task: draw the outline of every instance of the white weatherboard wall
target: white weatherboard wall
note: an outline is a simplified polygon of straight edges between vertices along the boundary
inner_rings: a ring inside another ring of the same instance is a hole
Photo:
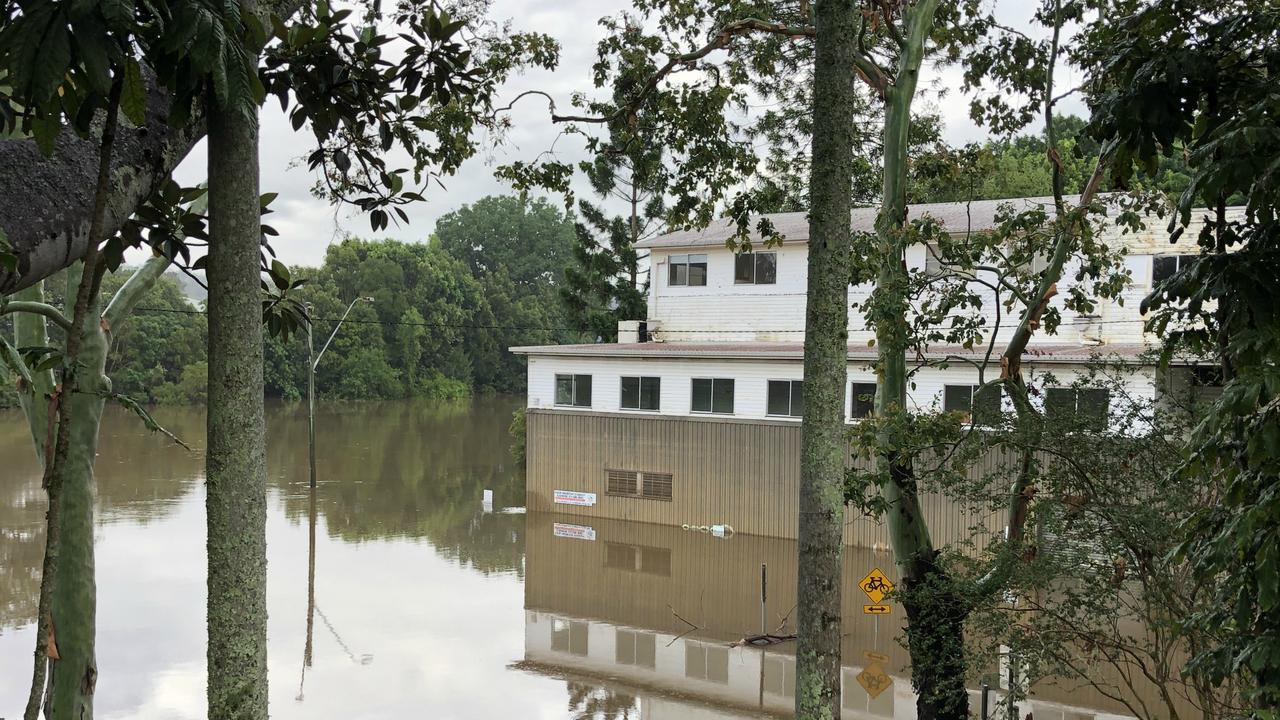
[[[756,360],[697,358],[641,358],[582,356],[530,355],[528,365],[528,408],[605,412],[790,421],[798,422],[800,418],[782,418],[766,415],[768,380],[800,380],[804,376],[801,360]],[[915,374],[908,395],[913,410],[941,408],[945,385],[975,385],[979,379],[977,369],[960,363],[945,369],[923,367]],[[692,413],[692,378],[731,378],[735,380],[734,415]],[[620,389],[622,376],[656,376],[660,378],[660,411],[623,410],[620,405]],[[555,405],[555,378],[556,374],[587,374],[592,376],[592,402],[590,407],[572,408]],[[1029,384],[1039,385],[1050,372],[1055,380],[1053,386],[1069,386],[1088,372],[1079,365],[1024,362]],[[1156,370],[1152,367],[1135,367],[1126,377],[1128,392],[1135,398],[1154,400],[1156,396]],[[848,382],[875,383],[877,378],[866,363],[852,362],[848,366]],[[1012,404],[1006,395],[1003,410],[1013,412]],[[846,391],[845,416],[849,415],[851,400]],[[988,372],[988,379],[994,378],[999,366],[993,366]]]
[[[734,284],[735,252],[722,246],[695,248],[653,248],[650,257],[652,273],[648,299],[648,318],[657,337],[671,341],[702,342],[741,340],[802,342],[803,338],[808,250],[806,242],[792,242],[759,251],[777,253],[777,282],[769,285]],[[1197,254],[1196,240],[1202,220],[1198,216],[1176,243],[1170,243],[1163,220],[1152,218],[1143,232],[1125,233],[1109,225],[1105,237],[1113,247],[1124,247],[1127,256],[1124,261],[1132,277],[1120,301],[1099,302],[1093,317],[1080,317],[1064,308],[1064,301],[1080,265],[1076,260],[1066,264],[1058,295],[1050,303],[1062,313],[1062,324],[1056,336],[1038,333],[1031,342],[1074,342],[1099,338],[1111,343],[1133,343],[1152,339],[1144,333],[1140,302],[1151,289],[1153,256]],[[705,254],[709,260],[706,286],[669,286],[669,261],[670,255]],[[871,285],[849,287],[849,325],[851,342],[871,339],[863,315],[851,307],[867,299]],[[918,244],[907,249],[907,267],[921,271],[925,266],[927,248]],[[976,283],[973,288],[985,297],[988,325],[995,325],[994,306],[989,289]],[[1016,323],[1017,317],[1002,316],[1000,338],[1008,337]],[[993,280],[991,273],[983,273],[982,279]]]

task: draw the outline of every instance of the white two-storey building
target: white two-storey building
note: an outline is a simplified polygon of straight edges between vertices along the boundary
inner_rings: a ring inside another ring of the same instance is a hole
[[[585,442],[612,427],[614,440],[642,437],[641,425],[618,425],[627,419],[668,422],[664,437],[680,437],[681,451],[700,452],[690,431],[700,437],[716,426],[797,424],[805,408],[801,389],[809,223],[803,212],[769,216],[784,239],[779,246],[766,248],[757,240],[754,253],[737,253],[725,245],[733,230],[727,221],[701,231],[669,233],[639,243],[649,254],[648,320],[621,324],[618,343],[511,348],[528,358],[529,441],[531,449],[547,449],[546,440],[582,435]],[[1083,413],[1104,423],[1114,404],[1107,389],[1080,384],[1093,358],[1130,362],[1124,387],[1132,396],[1154,400],[1167,389],[1206,381],[1213,373],[1187,363],[1163,374],[1147,360],[1157,340],[1145,334],[1140,302],[1154,284],[1196,251],[1194,226],[1171,244],[1164,220],[1153,218],[1144,232],[1124,233],[1110,225],[1103,239],[1124,250],[1131,281],[1119,301],[1101,302],[1093,315],[1076,315],[1061,305],[1078,268],[1066,266],[1054,304],[1061,309],[1062,322],[1056,334],[1035,333],[1022,363],[1030,381],[1045,390],[1035,397],[1048,413]],[[986,352],[939,344],[917,356],[908,401],[914,408],[967,412],[979,423],[984,414],[1012,410],[1009,399],[988,391],[975,398],[979,370],[963,361],[936,368],[930,364],[950,356],[980,357]],[[670,497],[681,480],[669,478],[673,451],[665,445],[642,449],[632,443],[627,451],[641,455],[622,464],[608,449],[597,461],[572,460],[583,478],[596,477],[598,482],[576,481],[587,493]],[[851,423],[871,412],[875,386],[873,335],[858,308],[873,288],[849,286],[849,340],[845,416]],[[1008,203],[1019,209],[1053,202],[1047,198],[911,206],[909,217],[932,216],[955,236],[993,229],[1000,205]],[[986,302],[988,326],[995,328],[996,362],[1018,319],[994,317],[995,302]],[[937,257],[921,244],[908,249],[906,263],[926,272]],[[555,435],[541,436],[552,415],[581,415],[574,430],[565,425]],[[870,207],[853,212],[854,231],[872,231],[876,211]],[[784,457],[770,473],[791,477],[793,458]],[[530,499],[536,491],[537,468],[531,468]],[[562,458],[568,447],[552,452]],[[999,374],[997,364],[986,378]]]

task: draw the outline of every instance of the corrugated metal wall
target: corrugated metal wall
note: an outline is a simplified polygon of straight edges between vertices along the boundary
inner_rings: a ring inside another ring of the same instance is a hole
[[[527,420],[527,505],[530,511],[553,511],[568,515],[684,526],[729,525],[738,533],[790,539],[797,538],[800,429],[797,423],[609,414],[529,409]],[[937,545],[973,540],[977,549],[985,547],[989,536],[1003,533],[1004,515],[967,509],[933,493],[922,496],[923,511]],[[670,473],[673,478],[672,501],[606,495],[606,469]],[[846,512],[844,543],[867,548],[889,545],[885,527],[850,510]],[[555,490],[596,493],[596,505],[583,507],[552,503]],[[970,478],[987,477],[1006,460],[992,455],[970,470]]]

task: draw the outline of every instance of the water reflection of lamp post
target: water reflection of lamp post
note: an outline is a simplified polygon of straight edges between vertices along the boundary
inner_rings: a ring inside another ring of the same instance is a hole
[[[315,369],[345,320],[352,310],[355,304],[362,301],[372,303],[375,299],[371,297],[357,297],[350,304],[320,351],[319,355],[314,355],[313,336],[313,322],[309,320],[307,328],[308,354],[308,405],[309,427],[309,456],[310,476],[309,481],[311,489],[316,487],[316,456],[314,404],[315,400]]]

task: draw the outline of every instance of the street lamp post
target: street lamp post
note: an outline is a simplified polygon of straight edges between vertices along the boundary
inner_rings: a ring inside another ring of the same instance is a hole
[[[315,418],[314,410],[315,396],[315,369],[335,337],[341,326],[356,304],[362,301],[372,303],[375,299],[371,297],[357,297],[350,304],[340,319],[318,355],[314,355],[313,334],[313,323],[309,318],[307,326],[308,364],[308,407],[309,429],[309,457],[310,473],[309,484],[311,488],[315,489],[317,476],[316,463]]]

